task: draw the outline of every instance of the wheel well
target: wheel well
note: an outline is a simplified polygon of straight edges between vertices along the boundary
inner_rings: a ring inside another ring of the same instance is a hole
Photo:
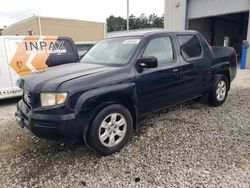
[[[137,111],[131,98],[132,97],[130,97],[126,95],[111,95],[109,96],[105,96],[101,97],[96,100],[96,105],[93,105],[91,108],[90,113],[92,117],[91,116],[90,121],[91,123],[94,119],[95,115],[101,111],[103,109],[108,106],[112,104],[119,104],[124,106],[130,111],[133,121],[133,128],[136,129],[137,125],[137,119],[138,119],[137,115]]]
[[[227,79],[228,81],[229,89],[230,91],[230,84],[231,82],[230,78],[230,74],[229,70],[224,70],[216,73],[219,74],[224,75]]]

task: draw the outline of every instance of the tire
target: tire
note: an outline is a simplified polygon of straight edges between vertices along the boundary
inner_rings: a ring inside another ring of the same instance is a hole
[[[113,104],[106,107],[99,112],[94,119],[87,133],[86,138],[87,146],[94,151],[99,154],[104,155],[109,155],[119,151],[126,145],[130,138],[132,134],[133,126],[133,120],[131,114],[127,108],[121,105],[117,104]]]
[[[209,93],[208,96],[208,104],[212,106],[217,107],[223,104],[226,100],[228,94],[229,86],[229,82],[227,78],[223,75],[215,75],[215,79],[213,87]]]

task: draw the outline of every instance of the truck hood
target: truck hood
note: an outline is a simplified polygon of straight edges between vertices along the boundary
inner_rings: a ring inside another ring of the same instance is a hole
[[[38,92],[43,91],[52,92],[56,90],[58,86],[65,82],[82,77],[90,76],[91,75],[101,73],[107,71],[111,71],[117,68],[100,65],[95,64],[79,63],[80,62],[76,63],[67,64],[51,68],[50,69],[43,72],[35,73],[32,74],[21,78],[17,81],[17,86],[23,89],[24,90],[34,92]]]

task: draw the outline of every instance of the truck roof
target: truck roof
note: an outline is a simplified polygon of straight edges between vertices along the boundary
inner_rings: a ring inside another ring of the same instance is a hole
[[[158,34],[187,34],[187,33],[191,34],[195,34],[198,32],[193,30],[177,31],[164,31],[160,30],[162,31],[157,30],[153,31],[151,30],[149,31],[141,31],[131,32],[119,34],[115,36],[111,36],[106,38],[110,38],[127,37],[136,37],[136,36],[140,37],[144,37],[153,35]]]

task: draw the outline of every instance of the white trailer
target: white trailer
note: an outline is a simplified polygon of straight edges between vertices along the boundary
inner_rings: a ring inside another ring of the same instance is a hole
[[[0,36],[0,99],[3,99],[22,95],[22,90],[16,86],[16,81],[21,77],[25,75],[44,70],[48,69],[50,67],[59,65],[67,63],[76,62],[79,60],[76,48],[71,38],[66,37],[50,36]]]

